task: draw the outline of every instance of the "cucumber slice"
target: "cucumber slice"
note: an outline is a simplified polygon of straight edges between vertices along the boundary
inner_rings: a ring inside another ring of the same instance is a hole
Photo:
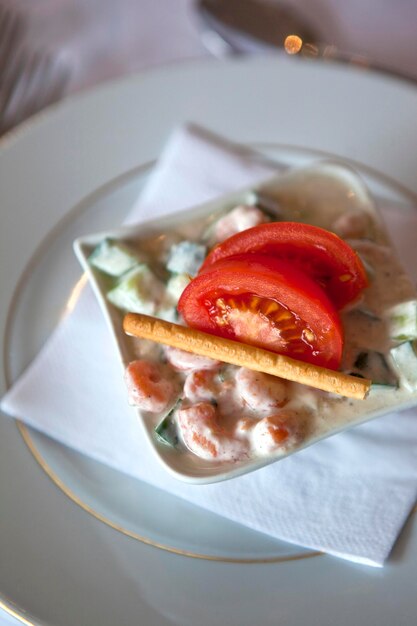
[[[411,300],[397,305],[388,310],[384,317],[387,319],[389,335],[394,341],[403,342],[411,341],[417,338],[417,300]]]
[[[120,278],[116,286],[107,293],[107,297],[110,302],[118,308],[130,312],[154,315],[163,297],[165,290],[163,283],[159,281],[150,269],[144,263],[135,267]]]
[[[377,316],[374,312],[362,305],[358,308],[352,310],[353,312],[358,311],[356,312],[366,317],[370,321],[380,321],[381,318]]]
[[[191,280],[192,279],[190,275],[185,273],[178,274],[173,274],[167,283],[166,288],[168,296],[171,298],[173,303],[177,304],[182,293]]]
[[[375,269],[359,252],[358,255],[364,267],[366,274],[368,278],[369,282],[372,282],[375,276]]]
[[[179,316],[177,308],[172,306],[161,306],[156,312],[156,317],[157,317],[168,322],[178,323],[179,319]]]
[[[123,244],[111,239],[104,239],[93,251],[89,258],[89,263],[104,273],[114,277],[119,277],[140,263],[141,261],[140,257]]]
[[[372,383],[370,392],[377,393],[388,391],[392,391],[398,388],[398,386],[396,385],[385,384],[379,383]]]
[[[406,388],[412,391],[417,390],[417,347],[416,340],[412,342],[405,342],[390,350],[390,354],[394,364],[400,376],[400,380]]]
[[[205,258],[207,251],[206,246],[185,240],[177,244],[173,245],[170,251],[167,263],[167,269],[171,272],[179,274],[187,274],[194,276],[197,274]]]
[[[358,353],[353,364],[353,369],[350,374],[370,379],[375,384],[393,387],[396,387],[398,382],[394,373],[391,369],[384,354],[376,351],[368,350],[363,350]]]
[[[164,445],[174,448],[178,446],[179,438],[176,424],[174,418],[174,414],[176,410],[181,402],[181,400],[179,399],[164,418],[160,421],[154,429],[155,436],[157,440]]]
[[[193,278],[187,274],[174,274],[168,281],[166,285],[166,290],[163,298],[156,312],[157,317],[170,322],[178,322],[179,316],[177,309],[177,305],[180,297],[185,288]]]

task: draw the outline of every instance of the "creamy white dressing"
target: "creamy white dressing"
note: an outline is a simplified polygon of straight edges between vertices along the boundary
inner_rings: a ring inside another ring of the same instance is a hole
[[[215,362],[202,364],[201,357],[170,355],[158,346],[149,342],[135,340],[135,353],[138,358],[146,358],[163,363],[164,371],[171,369],[172,377],[181,382],[180,402],[169,418],[176,424],[180,438],[179,451],[218,461],[233,462],[256,456],[280,456],[320,438],[331,429],[338,430],[362,420],[364,413],[371,414],[390,404],[405,403],[408,393],[399,376],[392,371],[388,372],[396,381],[396,385],[376,386],[365,400],[353,400],[260,374]],[[347,240],[363,260],[369,272],[370,286],[364,291],[362,299],[350,309],[340,313],[345,332],[345,347],[342,365],[343,371],[361,374],[357,366],[367,360],[366,376],[374,380],[384,372],[378,356],[374,362],[362,355],[369,351],[385,356],[389,367],[389,351],[393,344],[382,313],[396,304],[416,297],[414,288],[388,244],[378,217],[371,218],[368,213],[363,220],[356,210],[351,218],[348,212],[338,217],[334,230],[356,238]],[[224,230],[219,222],[213,228],[213,218],[207,221],[193,222],[176,232],[139,244],[147,255],[151,269],[159,276],[164,275],[166,259],[173,244],[185,239],[199,243],[207,241],[207,232],[222,232],[227,229],[239,230],[240,224],[230,224],[232,212],[224,217]],[[281,207],[284,219],[294,219],[293,215]],[[149,417],[157,424],[162,416],[154,414]],[[235,214],[241,221],[244,217],[240,207]],[[200,415],[210,415],[210,419],[200,419]],[[324,228],[332,229],[330,224],[322,224]]]

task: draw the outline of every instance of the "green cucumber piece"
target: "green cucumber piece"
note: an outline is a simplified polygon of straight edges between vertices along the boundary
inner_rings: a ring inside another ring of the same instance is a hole
[[[368,350],[362,350],[357,354],[353,365],[353,369],[350,373],[357,376],[366,378],[371,380],[373,384],[384,385],[392,387],[396,387],[398,383],[397,378],[391,368],[384,354],[376,351]]]
[[[107,293],[108,300],[116,307],[126,311],[154,315],[160,302],[164,296],[165,288],[163,284],[144,263],[135,267],[120,278],[116,286]]]
[[[185,240],[172,246],[169,255],[166,267],[170,272],[180,274],[187,274],[194,276],[197,274],[206,256],[207,250],[206,246]]]
[[[177,308],[173,306],[161,306],[156,312],[156,317],[169,322],[178,323],[179,319],[179,316]]]
[[[178,303],[180,297],[185,289],[192,279],[190,275],[185,273],[181,273],[177,274],[173,274],[168,281],[166,287],[167,294],[175,305]]]
[[[387,311],[384,316],[387,322],[389,335],[392,340],[400,342],[405,342],[417,339],[417,301],[416,299],[398,304]]]
[[[92,266],[109,275],[115,277],[120,277],[140,263],[141,261],[140,257],[129,249],[126,245],[111,239],[104,239],[93,251],[89,258],[89,262]]]
[[[353,309],[352,312],[356,312],[362,315],[370,321],[380,321],[381,318],[372,311],[369,309],[363,306],[359,307],[361,308]]]
[[[372,383],[371,387],[371,391],[373,392],[377,392],[392,391],[398,388],[398,385],[385,384],[379,383]]]
[[[405,342],[390,350],[390,354],[393,362],[400,376],[401,381],[407,389],[413,391],[417,389],[417,347],[416,340],[412,342]]]
[[[225,371],[222,367],[218,372],[218,377],[220,382],[222,383],[226,381],[226,376]]]
[[[161,319],[172,322],[178,322],[179,316],[177,309],[177,305],[180,297],[185,288],[193,278],[187,274],[173,274],[166,284],[166,289],[162,300],[156,311],[156,315]]]
[[[154,431],[156,439],[161,443],[172,448],[176,448],[179,442],[179,438],[176,424],[174,418],[174,414],[181,402],[180,398],[170,410],[166,416],[155,426]]]
[[[375,269],[372,264],[370,264],[358,251],[357,253],[364,267],[367,276],[369,281],[372,282],[375,276]]]

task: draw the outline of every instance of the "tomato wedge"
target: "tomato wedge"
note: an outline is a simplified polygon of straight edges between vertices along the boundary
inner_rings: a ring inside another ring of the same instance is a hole
[[[361,292],[368,284],[366,272],[358,255],[348,244],[333,233],[321,228],[307,224],[292,222],[277,222],[259,225],[236,234],[214,247],[207,257],[200,271],[204,272],[219,260],[243,253],[266,254],[290,262],[292,266],[299,268],[317,281],[338,309],[357,300]]]
[[[339,368],[343,346],[343,332],[337,311],[324,292],[312,279],[286,262],[269,256],[257,254],[246,254],[219,261],[191,281],[182,294],[178,306],[178,310],[188,325],[209,333],[240,341],[301,360],[334,369]]]

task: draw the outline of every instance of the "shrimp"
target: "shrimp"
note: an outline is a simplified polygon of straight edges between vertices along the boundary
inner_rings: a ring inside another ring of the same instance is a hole
[[[258,455],[265,456],[278,451],[285,453],[294,448],[303,439],[303,430],[299,422],[294,415],[285,411],[283,411],[259,420],[253,428],[251,433],[252,443],[254,450]]]
[[[168,362],[176,369],[181,371],[202,370],[211,370],[219,368],[221,366],[221,362],[210,358],[194,354],[181,349],[166,346],[164,350]]]
[[[207,460],[230,461],[237,461],[248,455],[248,449],[249,445],[247,441],[236,438],[227,433],[225,429],[220,426],[218,422],[218,418],[215,407],[211,404],[207,402],[199,402],[188,407],[180,409],[177,414],[178,423],[180,432],[185,445],[190,451],[199,457]]]
[[[288,397],[288,387],[286,382],[282,379],[266,374],[258,372],[245,368],[240,368],[236,375],[236,384],[237,392],[242,400],[251,409],[255,411],[270,411],[284,405],[287,401]]]
[[[242,417],[236,422],[234,432],[235,436],[240,438],[249,436],[254,426],[257,422],[255,419],[247,417]]]
[[[145,411],[156,413],[162,412],[167,408],[173,397],[175,390],[175,383],[164,375],[161,366],[150,361],[142,360],[135,360],[128,365],[125,371],[125,381],[127,386],[129,403]]]
[[[219,387],[219,383],[217,380],[217,372],[210,370],[200,369],[202,370],[195,370],[188,374],[187,378],[185,380],[183,389],[184,397],[192,402],[196,402],[206,400],[208,401],[213,400],[218,396]]]
[[[222,218],[221,217],[214,226],[214,237],[217,243],[219,243],[231,236],[239,232],[258,225],[267,221],[266,215],[259,209],[255,206],[249,205],[239,205]]]

